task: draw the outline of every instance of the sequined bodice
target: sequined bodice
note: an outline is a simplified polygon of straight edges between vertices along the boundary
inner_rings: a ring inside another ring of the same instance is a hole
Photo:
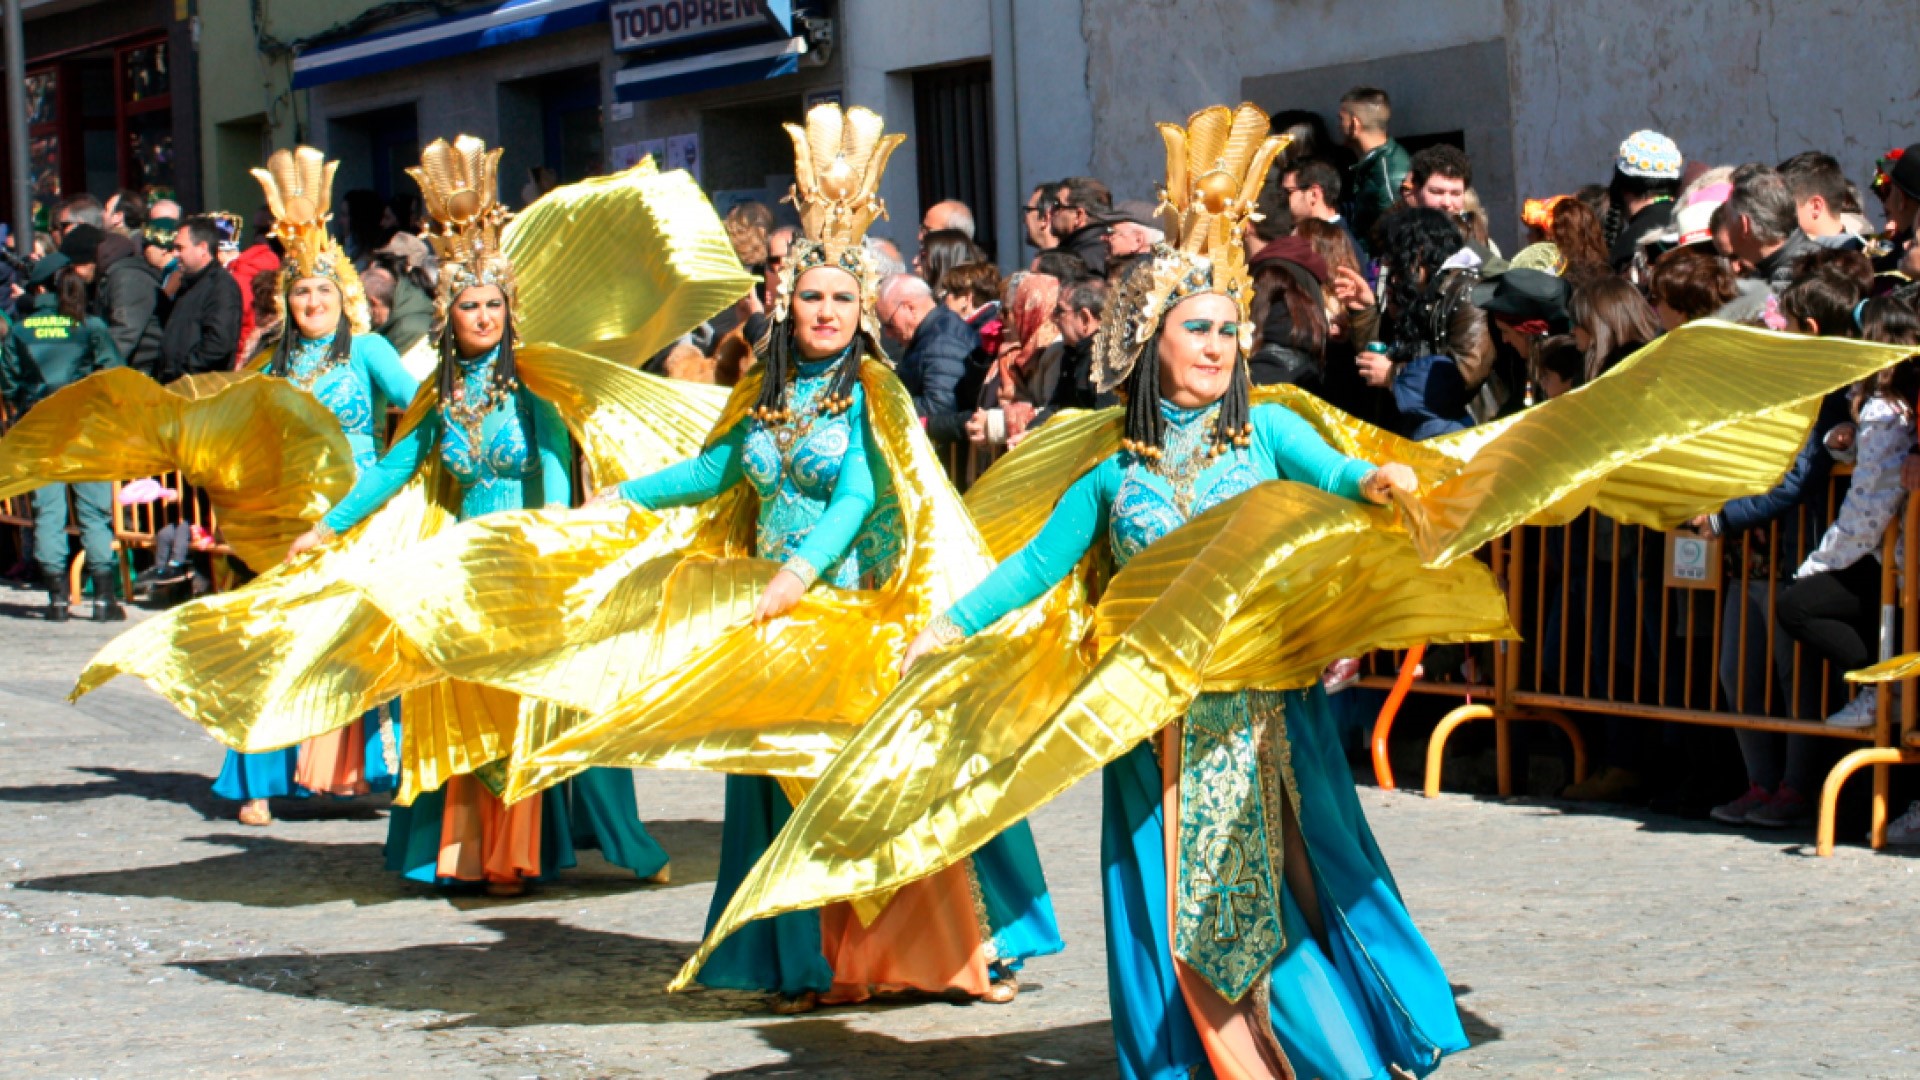
[[[783,562],[796,554],[829,505],[853,439],[861,436],[852,419],[865,414],[864,392],[856,383],[851,407],[840,414],[817,415],[817,405],[835,383],[840,363],[859,362],[852,350],[842,358],[799,364],[789,391],[789,410],[803,421],[776,427],[752,420],[742,448],[742,471],[759,498],[756,547],[759,557]],[[827,582],[842,588],[870,587],[890,575],[900,552],[902,530],[898,500],[889,484],[879,495],[876,505],[845,558],[835,567],[818,567]]]
[[[517,395],[486,414],[476,432],[459,422],[444,402],[441,406],[442,421],[439,448],[440,462],[463,486],[463,519],[485,511],[478,504],[518,507],[521,483],[538,472],[539,462],[532,451],[528,417]],[[497,350],[475,360],[460,362],[459,376],[466,401],[477,402],[485,399]]]
[[[1218,411],[1217,404],[1197,409],[1180,409],[1162,400],[1161,409],[1167,424],[1162,456],[1156,467],[1130,454],[1124,457],[1123,475],[1108,515],[1108,533],[1116,567],[1124,567],[1132,558],[1194,516],[1257,485],[1261,479],[1246,448],[1237,448],[1212,458],[1209,454],[1209,440]]]
[[[353,450],[357,466],[363,470],[377,458],[378,449],[375,441],[373,395],[367,376],[349,360],[329,366],[329,356],[334,339],[333,334],[320,339],[300,338],[292,347],[288,370],[289,380],[307,388],[337,419]]]

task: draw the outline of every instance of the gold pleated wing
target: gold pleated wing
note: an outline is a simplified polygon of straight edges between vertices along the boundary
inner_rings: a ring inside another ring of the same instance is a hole
[[[1337,449],[1373,460],[1406,461],[1421,478],[1421,493],[1388,509],[1358,505],[1296,484],[1266,484],[1210,510],[1151,546],[1114,577],[1089,616],[1062,609],[1035,630],[1028,611],[921,661],[824,772],[673,985],[684,988],[720,941],[753,919],[886,893],[952,865],[1077,781],[1178,717],[1201,691],[1305,687],[1332,658],[1415,643],[1515,637],[1498,584],[1471,554],[1483,542],[1531,519],[1558,520],[1589,506],[1626,521],[1668,527],[1737,496],[1765,491],[1783,474],[1804,441],[1820,397],[1898,361],[1908,350],[1710,325],[1682,328],[1589,386],[1494,426],[1423,444],[1408,444],[1285,389],[1260,392],[1304,414]],[[989,471],[967,498],[984,536],[1001,557],[1032,538],[1067,485],[1117,448],[1121,419],[1111,411],[1056,419]]]
[[[1899,655],[1865,668],[1847,673],[1846,680],[1859,684],[1895,683],[1907,680],[1920,673],[1920,652]]]
[[[658,173],[650,158],[630,170],[561,187],[534,203],[507,228],[503,241],[519,282],[519,332],[525,340],[560,346],[636,367],[668,344],[745,295],[755,282],[741,265],[720,220],[704,194],[685,170]]]
[[[458,488],[435,458],[389,503],[329,549],[296,565],[276,568],[242,589],[184,605],[135,627],[104,650],[81,676],[76,696],[120,673],[138,675],[226,744],[248,752],[287,746],[342,726],[375,705],[402,693],[409,734],[404,746],[402,801],[508,754],[524,705],[480,686],[454,683],[413,649],[356,587],[388,560],[448,527],[457,518]],[[655,353],[676,336],[745,293],[750,283],[737,264],[715,259],[709,239],[721,230],[712,210],[680,173],[654,178],[633,173],[556,190],[529,210],[505,239],[525,294],[515,313],[526,345],[517,352],[519,374],[529,390],[557,405],[583,449],[593,474],[608,482],[694,453],[720,407],[717,393],[644,376],[623,363]],[[304,524],[255,554],[254,566],[272,566]],[[417,423],[437,403],[428,379],[402,426]],[[566,343],[602,346],[619,353],[619,364],[574,351]],[[532,338],[535,329],[559,338],[559,345]],[[638,275],[644,290],[610,272]],[[634,265],[650,258],[659,265],[643,274]],[[352,469],[343,441],[339,459]]]
[[[815,776],[895,682],[895,666],[911,632],[982,579],[992,563],[915,419],[911,400],[883,364],[868,360],[862,374],[874,434],[902,512],[904,548],[898,570],[883,587],[869,591],[815,587],[788,616],[760,628],[750,624],[752,607],[780,566],[752,557],[755,500],[744,482],[701,507],[661,514],[620,505],[576,511],[499,514],[469,522],[410,552],[360,587],[420,653],[453,678],[496,687],[551,706],[521,728],[509,798],[524,797],[589,765],[676,767],[796,777]],[[759,390],[752,376],[735,393],[708,437],[718,440],[745,417]]]
[[[52,482],[129,480],[179,471],[185,482],[205,493],[216,512],[222,537],[248,565],[267,566],[279,559],[288,545],[349,490],[355,476],[352,454],[334,416],[309,395],[282,381],[227,373],[183,379],[165,388],[130,368],[103,371],[64,388],[38,403],[0,439],[0,498],[10,497]]]
[[[403,744],[403,801],[509,754],[522,704],[484,687],[454,682],[418,652],[364,593],[405,587],[396,570],[410,550],[452,527],[457,518],[458,486],[434,459],[388,503],[336,543],[295,564],[277,566],[244,588],[203,598],[144,622],[108,645],[82,675],[76,697],[118,674],[136,674],[229,746],[250,752],[292,745],[344,725],[374,706],[400,695],[410,734]],[[622,476],[691,454],[720,407],[721,391],[650,376],[597,358],[548,346],[527,346],[517,355],[519,374],[530,391],[554,404],[566,419],[595,476]],[[429,382],[410,407],[400,430],[408,430],[437,405]],[[513,582],[476,579],[475,589]]]

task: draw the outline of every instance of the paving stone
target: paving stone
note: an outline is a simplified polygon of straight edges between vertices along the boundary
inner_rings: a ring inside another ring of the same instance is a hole
[[[1099,906],[1098,783],[1081,784],[1033,819],[1069,951],[1033,963],[1012,1006],[929,1004],[835,1008],[797,1019],[768,1016],[753,995],[711,991],[667,996],[662,987],[697,941],[711,894],[723,805],[718,777],[648,772],[636,781],[642,814],[676,859],[672,886],[642,887],[590,855],[560,882],[513,901],[448,895],[401,881],[379,867],[385,810],[379,799],[287,803],[271,829],[245,829],[207,789],[222,750],[139,683],[119,681],[71,706],[64,701],[74,676],[116,627],[41,624],[0,603],[0,910],[0,1065],[10,1076],[255,1076],[456,1075],[490,1077],[1093,1077],[1113,1075]],[[1362,791],[1362,800],[1411,907],[1451,976],[1473,1045],[1440,1075],[1607,1077],[1912,1077],[1920,1074],[1914,988],[1920,985],[1919,860],[1850,846],[1830,861],[1812,858],[1810,836],[1728,833],[1678,819],[1574,811],[1562,804]]]

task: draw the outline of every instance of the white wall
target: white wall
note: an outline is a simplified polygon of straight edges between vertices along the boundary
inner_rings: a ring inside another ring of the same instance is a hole
[[[1920,79],[1915,78],[1915,59],[1920,56],[1920,8],[1907,0],[1592,0],[1579,2],[1513,4],[1509,30],[1516,120],[1516,168],[1522,191],[1534,195],[1569,191],[1582,182],[1605,182],[1618,141],[1635,129],[1651,126],[1674,137],[1686,157],[1713,163],[1776,162],[1808,148],[1834,153],[1847,173],[1864,191],[1875,158],[1887,149],[1920,140]],[[1869,195],[1866,209],[1877,218],[1880,209]]]
[[[1088,83],[1093,117],[1091,173],[1108,181],[1117,199],[1147,197],[1164,178],[1164,150],[1153,126],[1158,121],[1178,121],[1207,105],[1239,103],[1245,78],[1324,67],[1489,40],[1501,35],[1503,4],[1496,0],[1082,0],[1090,61]],[[1296,103],[1331,115],[1337,106],[1336,101]]]

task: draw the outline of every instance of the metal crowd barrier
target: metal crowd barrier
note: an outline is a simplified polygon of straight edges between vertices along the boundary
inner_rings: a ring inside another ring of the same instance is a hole
[[[153,477],[161,485],[179,492],[178,501],[123,505],[120,500],[122,482],[111,482],[110,520],[123,597],[132,596],[132,553],[137,550],[153,551],[160,529],[170,522],[169,508],[177,508],[178,520],[197,525],[217,540],[208,551],[216,556],[232,554],[226,543],[218,541],[218,525],[213,509],[203,494],[187,484],[177,471]],[[27,493],[0,501],[0,526],[13,529],[15,551],[21,559],[31,560],[32,554],[26,539],[34,523],[33,494]],[[81,597],[85,558],[84,550],[75,552],[69,565],[70,596]],[[77,538],[81,534],[72,488],[68,491],[67,535]],[[4,433],[22,415],[0,403],[0,433]],[[213,560],[216,587],[224,587],[225,560]]]
[[[1372,733],[1376,779],[1388,790],[1395,786],[1386,753],[1393,721],[1408,693],[1465,697],[1435,728],[1427,746],[1424,792],[1438,796],[1447,743],[1457,728],[1477,720],[1494,721],[1498,793],[1513,794],[1511,727],[1517,721],[1548,723],[1564,732],[1572,744],[1576,783],[1587,771],[1587,748],[1570,713],[1708,725],[1829,738],[1865,744],[1831,769],[1822,792],[1817,829],[1819,854],[1831,854],[1837,795],[1847,779],[1862,767],[1874,769],[1871,845],[1884,844],[1890,765],[1920,763],[1916,694],[1902,693],[1895,721],[1891,692],[1881,692],[1874,724],[1861,730],[1824,723],[1846,700],[1838,672],[1790,640],[1777,627],[1778,590],[1789,582],[1839,505],[1846,477],[1841,469],[1828,487],[1823,518],[1802,509],[1793,519],[1723,542],[1719,566],[1696,580],[1674,580],[1666,564],[1665,535],[1587,515],[1567,526],[1521,528],[1491,544],[1487,553],[1525,639],[1493,647],[1491,680],[1447,679],[1451,672],[1418,672],[1422,651],[1371,656],[1360,684],[1392,691]],[[1920,650],[1920,589],[1896,569],[1920,559],[1920,498],[1907,503],[1901,529],[1889,529],[1883,544],[1879,657]],[[1730,687],[1722,685],[1722,652],[1731,649]]]

